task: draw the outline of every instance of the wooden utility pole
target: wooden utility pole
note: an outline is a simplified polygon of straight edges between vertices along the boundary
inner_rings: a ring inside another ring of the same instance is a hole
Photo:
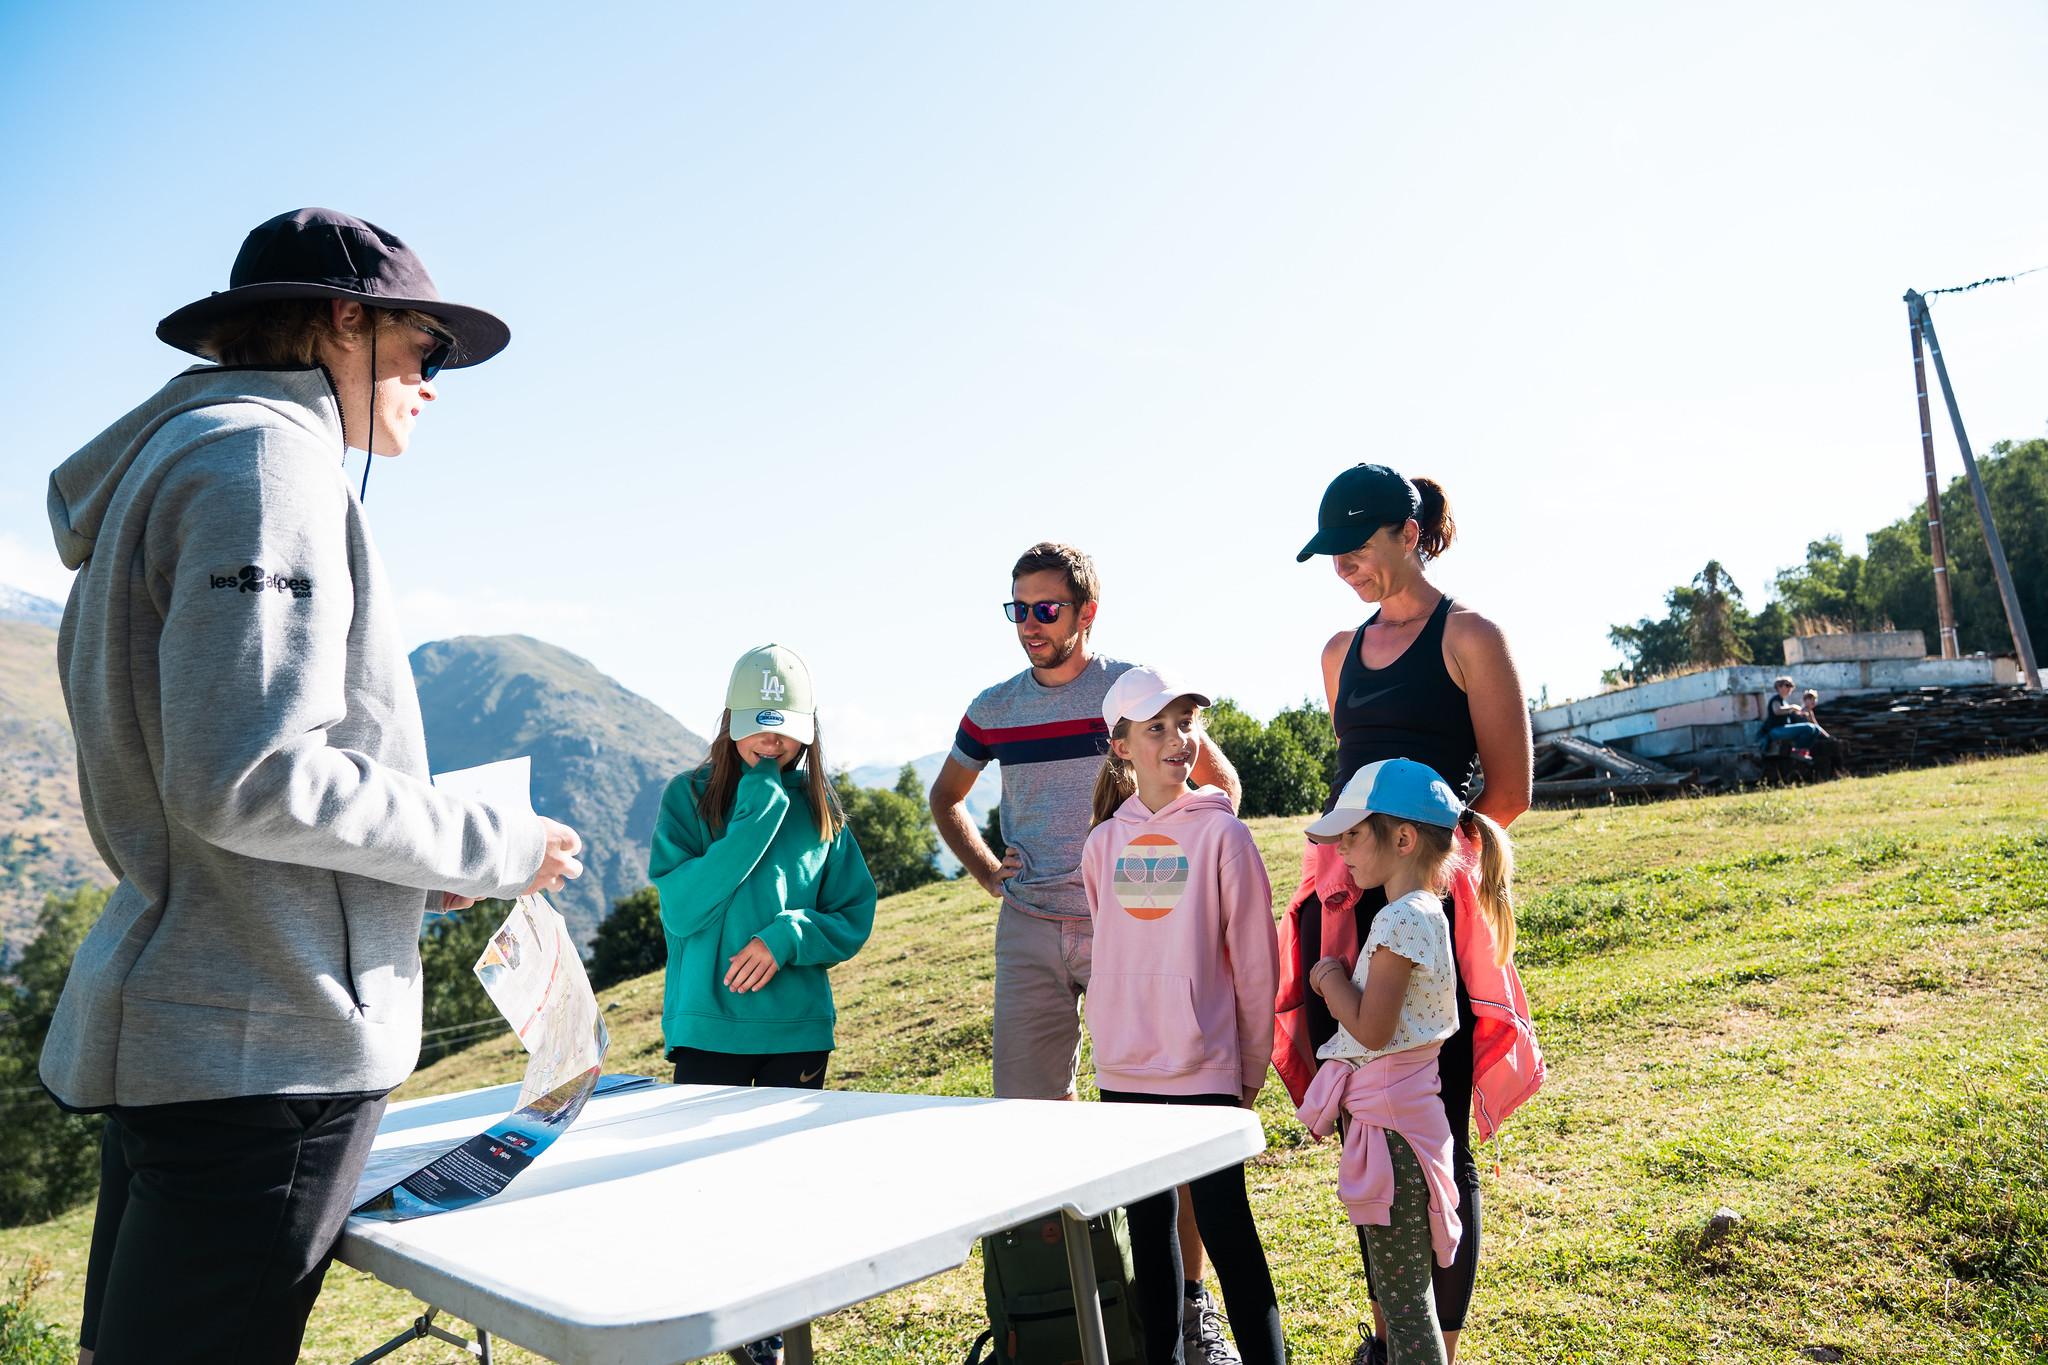
[[[1907,296],[1921,440],[1925,471],[1928,524],[1938,614],[1940,656],[1945,659],[1959,658],[1959,646],[1950,585],[1927,389],[1919,314],[1923,301],[1918,294],[1910,291]]]
[[[1996,529],[1989,502],[1966,434],[1925,298],[1917,292],[1908,290],[1905,299],[1916,322],[1916,334],[1924,336],[1940,382],[1980,520],[1992,566],[2026,685],[2040,691],[2041,683],[2026,623]]]

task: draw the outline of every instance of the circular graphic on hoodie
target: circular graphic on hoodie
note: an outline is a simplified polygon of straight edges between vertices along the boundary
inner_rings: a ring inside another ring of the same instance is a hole
[[[1147,920],[1162,918],[1172,910],[1188,887],[1189,863],[1182,847],[1166,834],[1146,832],[1133,839],[1118,856],[1113,872],[1112,891],[1121,906],[1135,917]]]

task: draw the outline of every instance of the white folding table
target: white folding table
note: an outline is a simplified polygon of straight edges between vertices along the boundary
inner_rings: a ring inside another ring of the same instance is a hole
[[[858,1092],[659,1085],[594,1097],[574,1125],[501,1195],[468,1209],[397,1224],[350,1218],[337,1248],[338,1259],[443,1311],[565,1365],[668,1365],[721,1352],[963,1264],[977,1238],[1060,1210],[1084,1350],[1095,1365],[1107,1365],[1091,1247],[1082,1221],[1255,1155],[1264,1145],[1258,1118],[1246,1109],[953,1098]],[[460,1141],[509,1111],[516,1085],[393,1104],[382,1119],[377,1150]]]

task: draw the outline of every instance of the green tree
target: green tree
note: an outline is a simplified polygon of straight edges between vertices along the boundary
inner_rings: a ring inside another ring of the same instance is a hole
[[[666,968],[667,942],[660,916],[659,894],[653,886],[646,886],[615,902],[593,938],[587,969],[594,989],[602,990],[617,983]]]
[[[1213,705],[1203,712],[1202,720],[1206,735],[1221,748],[1235,766],[1240,764],[1240,756],[1263,731],[1264,727],[1257,719],[1244,711],[1230,698],[1217,698]]]
[[[1631,685],[1664,675],[1747,661],[1754,655],[1759,635],[1756,621],[1742,604],[1742,595],[1718,560],[1711,560],[1690,584],[1675,586],[1665,594],[1666,615],[1662,619],[1642,618],[1633,625],[1611,626],[1608,639],[1624,657],[1623,665],[1603,672],[1603,680],[1611,685]],[[1777,629],[1783,616],[1773,618],[1770,629]]]
[[[1876,629],[1877,621],[1861,591],[1865,557],[1845,552],[1840,536],[1831,535],[1808,543],[1804,563],[1776,574],[1773,585],[1777,601],[1794,622],[1824,622],[1840,624],[1854,630]]]
[[[832,782],[851,831],[862,852],[881,896],[894,895],[939,879],[936,863],[938,840],[927,801],[913,767],[906,762],[894,789],[871,789],[858,786],[844,770],[833,775]]]
[[[1750,656],[1746,637],[1747,615],[1742,606],[1742,596],[1717,559],[1711,560],[1693,580],[1694,595],[1688,604],[1687,615],[1690,662],[1697,667],[1713,667],[1747,662]]]
[[[109,889],[83,885],[67,895],[48,894],[38,916],[35,936],[0,982],[0,1111],[8,1130],[8,1159],[0,1164],[0,1226],[13,1226],[45,1220],[89,1198],[97,1187],[100,1117],[67,1114],[37,1090],[40,1053],[75,952],[107,903]]]
[[[1006,853],[1008,845],[1002,833],[1001,820],[1001,809],[999,805],[990,809],[981,831],[982,837],[996,857],[1001,858]]]
[[[1609,640],[1624,658],[1624,664],[1603,673],[1603,680],[1614,685],[1633,685],[1659,676],[1685,671],[1690,663],[1689,611],[1681,606],[1681,599],[1689,603],[1690,590],[1674,588],[1667,596],[1667,615],[1662,618],[1640,618],[1634,625],[1618,625],[1610,628]]]
[[[513,908],[510,901],[486,899],[465,910],[429,917],[422,927],[420,943],[423,989],[423,1063],[491,1036],[505,1024],[473,971],[493,933]]]
[[[1305,750],[1289,729],[1271,724],[1248,746],[1243,763],[1237,764],[1244,791],[1240,813],[1245,817],[1302,815],[1319,807],[1331,785],[1320,760]]]
[[[1245,817],[1300,814],[1320,807],[1334,776],[1334,735],[1325,750],[1322,736],[1329,733],[1327,715],[1312,702],[1281,714],[1269,725],[1263,725],[1229,698],[1220,698],[1204,714],[1205,729],[1238,771],[1244,790],[1239,813]]]
[[[1299,706],[1280,711],[1268,727],[1283,729],[1290,733],[1305,753],[1320,766],[1325,791],[1317,795],[1313,808],[1318,810],[1327,791],[1335,786],[1338,763],[1338,744],[1329,712],[1322,702],[1312,697],[1306,697]]]
[[[2040,634],[2048,613],[2048,452],[2048,438],[2020,442],[2000,441],[1978,463],[2030,634]],[[1930,650],[1939,649],[1939,628],[1925,500],[1901,518],[1868,534],[1849,603],[1849,619],[1860,628],[1891,627],[1922,630]],[[1940,503],[1948,553],[1949,578],[1961,650],[2010,653],[2012,640],[1973,496],[1964,477],[1957,477],[1941,492]],[[1786,572],[1805,578],[1815,574],[1815,548],[1809,545],[1808,566]],[[1858,557],[1842,555],[1844,566]]]
[[[1783,659],[1784,641],[1795,633],[1793,619],[1782,602],[1774,599],[1752,618],[1745,633],[1751,662],[1775,664]]]

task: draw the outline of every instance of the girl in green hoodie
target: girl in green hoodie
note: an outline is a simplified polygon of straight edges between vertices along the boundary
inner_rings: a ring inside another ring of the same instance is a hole
[[[742,657],[732,676],[725,712],[704,764],[673,779],[665,791],[652,842],[649,876],[658,892],[667,950],[662,1031],[677,1083],[822,1088],[836,1013],[826,969],[858,952],[872,930],[876,887],[831,788],[819,743],[809,670],[793,650],[768,644]]]

